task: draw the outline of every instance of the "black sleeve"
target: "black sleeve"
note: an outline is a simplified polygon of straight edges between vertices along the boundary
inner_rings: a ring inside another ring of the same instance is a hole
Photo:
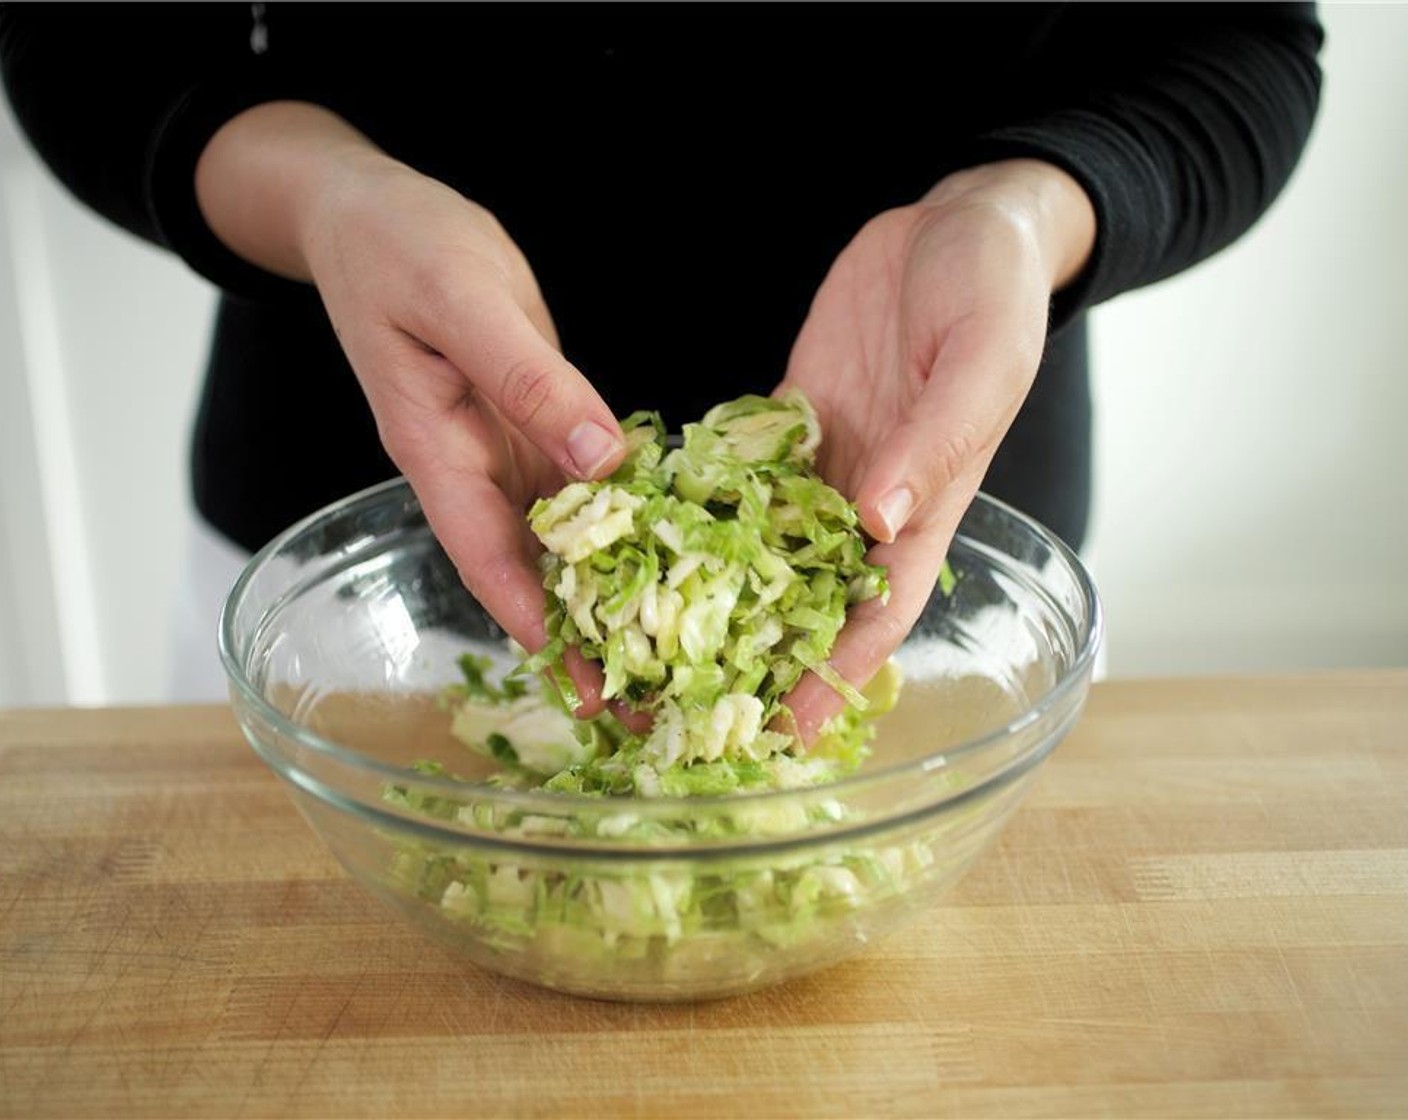
[[[1318,107],[1321,73],[1317,59],[1324,35],[1313,4],[1249,3],[1099,4],[1066,4],[1036,60],[1027,88],[1034,92],[1013,118],[985,131],[966,158],[973,163],[1027,155],[1060,165],[1080,182],[1094,203],[1099,228],[1093,255],[1083,274],[1054,300],[1053,327],[1057,329],[1086,307],[1184,270],[1237,239],[1264,213],[1287,182],[1305,146]]]
[[[229,292],[265,295],[302,288],[240,260],[217,240],[200,215],[193,186],[195,165],[211,135],[232,116],[275,95],[280,86],[254,47],[252,6],[244,4],[5,4],[0,7],[0,59],[6,91],[17,119],[41,159],[80,201],[134,234],[179,254],[197,271]]]
[[[1098,238],[1088,268],[1054,302],[1057,328],[1087,306],[1182,270],[1231,242],[1253,224],[1284,186],[1305,144],[1318,104],[1322,32],[1311,4],[1135,3],[1055,5],[1015,106],[944,165],[955,166],[1017,156],[1043,158],[1067,169],[1095,203]],[[133,232],[173,250],[216,285],[238,294],[271,295],[300,288],[240,260],[220,244],[199,215],[192,184],[194,167],[207,140],[226,119],[260,101],[306,94],[252,48],[252,7],[244,4],[70,5],[0,6],[0,61],[15,113],[43,159],[81,200]]]

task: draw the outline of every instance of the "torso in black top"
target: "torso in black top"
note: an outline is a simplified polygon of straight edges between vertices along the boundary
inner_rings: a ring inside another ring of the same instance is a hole
[[[268,98],[307,98],[340,112],[394,155],[455,187],[496,213],[534,268],[566,350],[618,413],[652,407],[674,426],[743,391],[767,392],[782,375],[790,346],[829,263],[869,217],[917,199],[949,171],[986,159],[1026,154],[1065,165],[1091,193],[1102,232],[1088,275],[1055,302],[1053,335],[1036,387],[984,484],[1078,545],[1084,534],[1089,497],[1090,426],[1082,310],[1094,301],[1185,267],[1233,239],[1266,208],[1296,160],[1316,107],[1318,27],[1307,5],[424,5],[263,5],[267,50],[251,51],[249,5],[187,5],[7,8],[0,16],[0,48],[16,113],[50,165],[84,200],[141,235],[168,245],[231,293],[223,300],[193,450],[196,503],[215,527],[253,548],[302,514],[394,472],[314,293],[244,267],[213,240],[194,204],[191,169],[209,134],[238,109]]]
[[[915,201],[944,175],[956,141],[1003,117],[1025,59],[1024,38],[1036,39],[1050,12],[1028,16],[995,8],[963,9],[963,19],[928,5],[894,10],[887,20],[861,19],[846,7],[714,8],[641,6],[604,13],[591,7],[498,13],[448,35],[424,11],[361,7],[268,9],[269,56],[299,58],[299,69],[277,81],[348,116],[390,153],[452,185],[497,214],[535,269],[567,355],[593,381],[615,412],[658,409],[672,426],[697,418],[715,402],[776,385],[811,298],[834,257],[867,220],[887,208]],[[318,308],[311,302],[225,306],[194,446],[196,499],[210,521],[251,547],[300,513],[395,471],[374,443],[374,429]],[[1088,500],[1089,427],[1081,346],[1061,347],[1061,414],[1029,415],[1030,439],[1009,439],[1000,493],[1078,543]]]

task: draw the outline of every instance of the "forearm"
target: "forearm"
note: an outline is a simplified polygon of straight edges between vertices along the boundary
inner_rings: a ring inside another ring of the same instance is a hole
[[[299,102],[272,102],[248,109],[220,127],[204,150],[196,166],[195,189],[201,212],[212,231],[226,247],[250,263],[288,279],[307,282],[313,280],[307,241],[311,222],[342,176],[361,170],[392,169],[396,164],[342,118],[316,105]]]

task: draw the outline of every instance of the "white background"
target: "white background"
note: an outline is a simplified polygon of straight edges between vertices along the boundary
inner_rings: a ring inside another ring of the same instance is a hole
[[[1109,670],[1116,676],[1408,664],[1408,59],[1408,7],[1326,5],[1325,95],[1311,147],[1285,195],[1249,235],[1219,257],[1165,284],[1115,300],[1094,316],[1098,483],[1090,554],[1109,612]],[[213,304],[210,292],[178,263],[104,224],[64,195],[0,118],[0,705],[146,702],[164,700],[170,671],[169,605],[182,567],[187,506],[185,446]]]

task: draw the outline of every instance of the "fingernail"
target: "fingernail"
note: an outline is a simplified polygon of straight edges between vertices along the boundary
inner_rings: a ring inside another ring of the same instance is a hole
[[[576,425],[568,436],[567,445],[568,453],[577,472],[582,478],[593,478],[618,447],[618,440],[600,425],[590,421],[583,421]]]
[[[903,528],[915,506],[915,495],[910,488],[902,486],[886,494],[877,504],[877,511],[882,524],[887,531],[889,540],[894,540]]]

